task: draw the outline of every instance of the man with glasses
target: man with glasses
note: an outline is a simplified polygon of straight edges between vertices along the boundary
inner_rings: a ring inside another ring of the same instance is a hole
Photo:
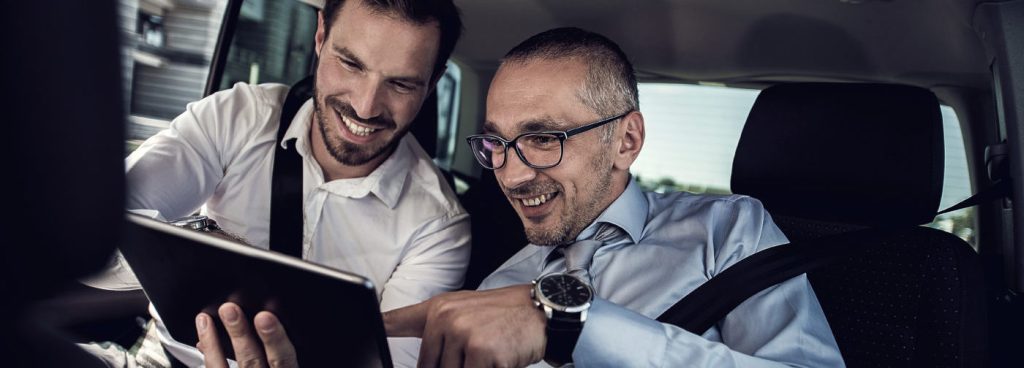
[[[639,154],[646,134],[633,69],[623,52],[608,38],[575,28],[561,28],[541,33],[523,42],[506,55],[489,89],[484,133],[467,138],[481,166],[494,170],[499,184],[522,221],[530,243],[485,279],[479,290],[443,294],[425,302],[385,313],[384,320],[389,335],[423,337],[418,366],[524,366],[534,364],[622,367],[759,367],[790,366],[840,367],[844,364],[822,311],[804,275],[775,286],[747,300],[701,337],[654,319],[714,275],[758,251],[787,241],[758,201],[741,195],[720,196],[644,193],[630,177],[629,167]]]

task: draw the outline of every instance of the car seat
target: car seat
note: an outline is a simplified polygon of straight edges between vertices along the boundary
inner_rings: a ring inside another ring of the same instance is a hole
[[[783,231],[793,243],[866,228],[901,228],[883,239],[864,239],[861,250],[831,266],[814,271],[808,275],[848,366],[931,367],[959,367],[984,366],[986,340],[985,293],[978,254],[965,241],[946,232],[917,225],[933,221],[942,193],[944,158],[942,121],[937,98],[927,89],[900,85],[837,83],[798,83],[770,86],[759,94],[742,132],[733,165],[732,191],[760,199]]]

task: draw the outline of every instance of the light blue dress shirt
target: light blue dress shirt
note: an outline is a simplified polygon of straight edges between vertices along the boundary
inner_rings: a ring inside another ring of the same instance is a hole
[[[779,366],[840,367],[844,365],[835,340],[806,276],[802,275],[765,290],[744,302],[700,337],[673,325],[659,323],[655,319],[683,297],[720,272],[753,253],[788,241],[757,199],[739,195],[717,196],[682,193],[645,193],[631,180],[624,193],[581,233],[578,239],[591,237],[600,223],[615,224],[626,233],[598,249],[590,269],[596,296],[573,356],[576,367],[774,367]],[[482,290],[527,283],[543,274],[565,271],[564,261],[552,247],[529,244],[505,263],[480,284]]]

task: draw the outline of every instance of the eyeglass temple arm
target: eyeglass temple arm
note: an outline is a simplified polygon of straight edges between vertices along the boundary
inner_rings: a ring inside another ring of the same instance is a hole
[[[571,136],[585,132],[621,118],[627,115],[633,111],[631,110],[622,114],[615,116],[590,124],[569,130],[565,132],[566,138]]]

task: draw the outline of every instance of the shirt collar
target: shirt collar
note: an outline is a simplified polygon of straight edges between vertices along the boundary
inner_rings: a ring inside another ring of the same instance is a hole
[[[313,99],[309,98],[300,108],[292,119],[284,137],[279,143],[283,149],[289,149],[288,144],[289,140],[295,140],[295,146],[300,154],[305,157],[310,153],[308,145],[309,134],[311,127],[311,119],[314,112]]]
[[[394,209],[404,188],[414,157],[409,140],[414,139],[406,134],[401,140],[393,153],[366,177],[334,180],[326,183],[318,183],[320,188],[332,193],[353,198],[360,198],[372,193],[390,208]],[[297,112],[280,144],[285,149],[289,149],[288,142],[294,140],[294,147],[305,160],[310,163],[318,170],[317,177],[322,178],[322,168],[312,156],[309,137],[314,110],[312,97],[304,103]]]
[[[630,177],[627,186],[624,191],[601,215],[579,234],[577,240],[585,239],[593,236],[601,223],[609,223],[617,226],[628,234],[633,243],[637,243],[642,234],[648,211],[648,202],[638,184]]]
[[[630,177],[626,189],[612,204],[577,236],[576,241],[589,238],[595,235],[601,223],[609,223],[619,227],[630,237],[632,244],[636,244],[642,236],[649,208],[649,204],[638,184]],[[559,246],[536,246],[537,250],[545,261],[540,264],[541,269],[556,256],[554,252]]]

